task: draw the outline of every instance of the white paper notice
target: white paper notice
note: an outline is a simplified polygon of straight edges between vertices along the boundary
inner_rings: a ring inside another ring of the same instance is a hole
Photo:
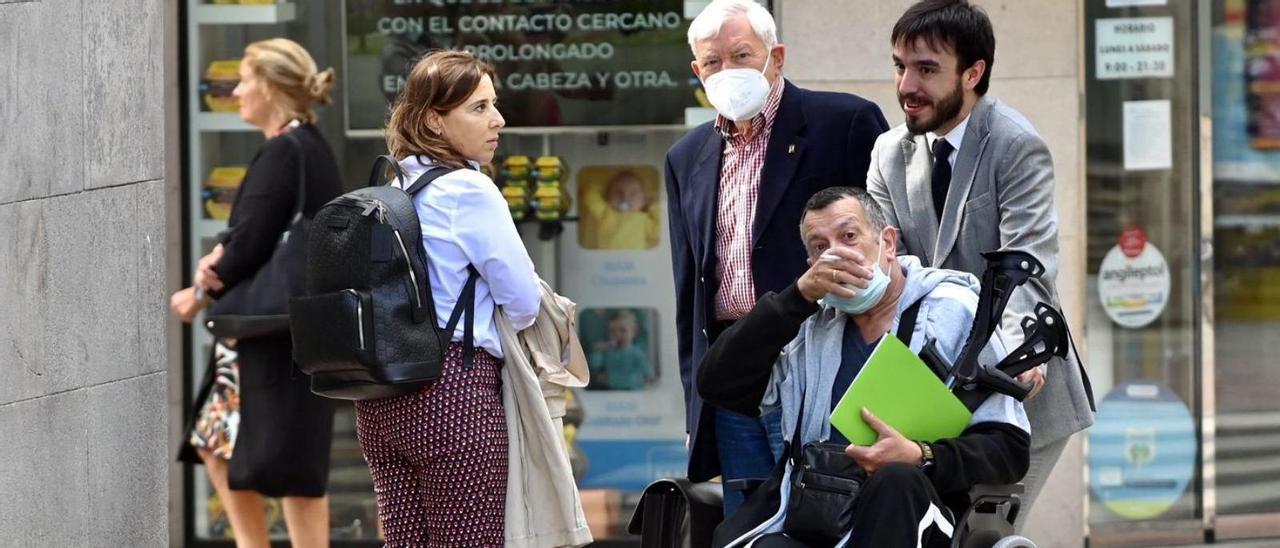
[[[684,5],[684,17],[687,19],[694,19],[710,2],[710,0],[685,0]]]
[[[1124,170],[1147,170],[1168,169],[1172,168],[1171,123],[1171,106],[1169,100],[1145,100],[1141,101],[1127,101],[1123,103]]]
[[[1151,6],[1166,5],[1168,0],[1107,0],[1106,4],[1108,8],[1135,6]]]
[[[1144,17],[1140,18],[1105,18],[1096,20],[1095,74],[1097,79],[1168,78],[1174,77],[1174,26],[1172,17]]]

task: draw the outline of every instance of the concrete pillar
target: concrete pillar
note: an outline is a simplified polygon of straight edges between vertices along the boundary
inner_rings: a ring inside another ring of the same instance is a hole
[[[0,540],[12,546],[162,546],[168,541],[166,464],[170,456],[166,406],[166,189],[172,185],[164,177],[163,4],[160,0],[80,1],[76,0],[0,1],[0,436]]]

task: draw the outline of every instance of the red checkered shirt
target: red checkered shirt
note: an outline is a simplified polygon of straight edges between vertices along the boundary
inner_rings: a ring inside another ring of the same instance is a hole
[[[749,138],[737,131],[732,121],[718,115],[715,124],[725,141],[718,190],[718,204],[716,222],[716,251],[719,282],[715,299],[715,319],[720,320],[735,320],[747,314],[756,302],[751,259],[752,230],[767,146],[784,87],[780,78],[767,97],[762,112],[751,120],[752,134]]]

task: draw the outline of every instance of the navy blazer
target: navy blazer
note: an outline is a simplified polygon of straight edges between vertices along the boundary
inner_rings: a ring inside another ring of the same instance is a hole
[[[864,187],[874,140],[889,127],[876,104],[850,94],[804,90],[787,81],[767,147],[752,233],[752,272],[757,298],[767,292],[778,292],[795,281],[807,269],[806,255],[798,230],[805,203],[816,191],[833,186]],[[694,128],[667,152],[665,174],[677,305],[678,357],[686,407],[686,428],[692,439],[688,476],[694,481],[703,481],[720,474],[711,413],[707,412],[697,391],[696,370],[709,346],[708,329],[714,320],[714,297],[718,284],[715,249],[717,205],[723,140],[711,121]]]

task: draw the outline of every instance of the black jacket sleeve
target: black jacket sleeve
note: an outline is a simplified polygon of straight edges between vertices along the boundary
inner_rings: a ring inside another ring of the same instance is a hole
[[[852,186],[866,189],[866,176],[870,167],[871,155],[875,142],[880,135],[890,128],[878,105],[867,100],[854,114],[848,129],[846,144],[846,173]]]
[[[300,163],[297,150],[285,138],[276,138],[267,142],[251,164],[234,203],[223,242],[223,256],[214,269],[225,286],[221,292],[211,294],[216,297],[250,277],[269,260],[280,237],[287,228],[297,205]]]
[[[777,293],[767,293],[761,297],[752,310],[720,335],[706,353],[698,371],[698,390],[703,399],[719,407],[751,416],[759,415],[759,405],[767,389],[772,370],[781,352],[796,336],[803,322],[819,309],[817,304],[807,301],[794,283]]]
[[[676,317],[678,360],[679,371],[682,384],[685,408],[689,410],[691,406],[692,382],[693,313],[692,308],[695,298],[696,263],[685,227],[684,213],[681,207],[681,184],[672,165],[671,155],[669,153],[665,163],[665,184],[667,189],[669,229],[673,270],[676,293]],[[687,425],[686,432],[690,429]]]
[[[956,438],[940,440],[931,444],[936,461],[929,474],[930,478],[940,495],[947,496],[967,493],[976,484],[1012,484],[1021,480],[1029,468],[1030,450],[1030,438],[1028,433],[1011,424],[994,422],[984,422],[972,425]]]

